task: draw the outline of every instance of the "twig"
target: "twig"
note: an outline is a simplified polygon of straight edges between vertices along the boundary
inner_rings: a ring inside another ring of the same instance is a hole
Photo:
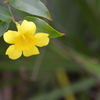
[[[3,91],[3,100],[11,100],[12,98],[12,87],[8,84],[6,85],[5,86],[2,91]],[[12,78],[10,77],[12,77],[10,72],[4,72],[3,75],[3,79],[5,82],[10,79]]]
[[[56,39],[51,41],[51,42],[63,52],[64,52],[64,54],[73,60],[78,66],[79,67],[86,71],[91,77],[93,77],[94,80],[99,84],[100,84],[100,79],[94,72],[90,71],[86,65],[84,65],[84,63],[79,57],[75,56],[75,54],[68,49],[63,43]]]
[[[4,3],[7,3],[8,7],[9,10],[12,16],[12,21],[15,23],[16,22],[14,18],[13,13],[12,13],[10,5],[9,0],[5,0]]]
[[[28,78],[28,77],[26,73],[26,71],[24,67],[22,67],[19,69],[19,73],[21,77],[23,80],[27,80]]]
[[[37,77],[38,77],[39,69],[43,59],[45,53],[45,49],[44,47],[41,51],[41,54],[37,56],[37,57],[33,70],[31,78],[32,81],[36,81]]]

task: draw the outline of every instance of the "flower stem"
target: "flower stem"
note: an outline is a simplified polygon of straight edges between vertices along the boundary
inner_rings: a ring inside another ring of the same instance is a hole
[[[12,12],[11,9],[10,5],[9,0],[7,0],[3,2],[8,4],[8,8],[12,16],[12,21],[15,23],[16,22]]]

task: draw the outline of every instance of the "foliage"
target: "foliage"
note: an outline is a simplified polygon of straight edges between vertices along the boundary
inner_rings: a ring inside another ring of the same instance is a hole
[[[100,100],[100,91],[99,87],[100,83],[100,0],[40,0],[11,0],[5,1],[4,5],[4,0],[0,0],[0,37],[1,35],[0,41],[2,45],[0,47],[0,67],[1,83],[0,83],[3,100],[61,100]],[[50,40],[49,45],[40,49],[40,54],[35,56],[27,57],[29,58],[22,57],[16,60],[12,60],[7,57],[4,54],[8,46],[3,40],[2,35],[8,30],[16,30],[16,27],[14,21],[21,23],[24,19],[34,22],[38,28],[37,32],[41,31],[49,34],[49,38],[54,38]],[[46,9],[45,4],[47,7]],[[65,33],[66,35],[62,34]]]

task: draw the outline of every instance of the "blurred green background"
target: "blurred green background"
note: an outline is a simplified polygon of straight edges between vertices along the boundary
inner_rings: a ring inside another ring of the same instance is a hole
[[[1,43],[0,50],[0,100],[100,100],[100,0],[41,0],[47,7],[49,10],[51,14],[53,21],[48,21],[49,24],[56,29],[62,33],[65,33],[66,35],[58,38],[56,39],[51,39],[51,40],[48,46],[41,48],[39,48],[41,53],[40,55],[36,56],[32,56],[28,58],[22,57],[17,60],[11,60],[5,55],[5,51],[9,45],[5,43],[1,36],[0,43]],[[27,14],[20,11],[16,10],[12,7],[12,11],[17,21],[18,20],[22,20],[22,19],[29,14]],[[9,28],[15,30],[16,28],[15,26],[12,22]],[[0,0],[0,4],[3,5],[3,0]]]

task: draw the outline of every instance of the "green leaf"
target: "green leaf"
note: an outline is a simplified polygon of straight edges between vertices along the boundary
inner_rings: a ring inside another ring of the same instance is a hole
[[[6,33],[7,28],[8,30],[9,24],[9,23],[4,22],[0,22],[0,35],[1,37],[4,33],[5,31]]]
[[[65,35],[61,33],[52,28],[51,26],[44,21],[38,18],[34,17],[28,17],[30,16],[23,18],[29,21],[33,21],[36,25],[37,29],[37,32],[41,32],[48,33],[50,38],[54,38],[59,37]]]
[[[10,12],[9,11],[9,10],[2,6],[0,6],[0,20],[4,21],[8,23],[12,20],[12,17]]]
[[[50,14],[46,7],[44,5],[40,0],[9,0],[11,5],[17,9],[28,13],[34,15],[42,17],[49,19],[50,19]]]

